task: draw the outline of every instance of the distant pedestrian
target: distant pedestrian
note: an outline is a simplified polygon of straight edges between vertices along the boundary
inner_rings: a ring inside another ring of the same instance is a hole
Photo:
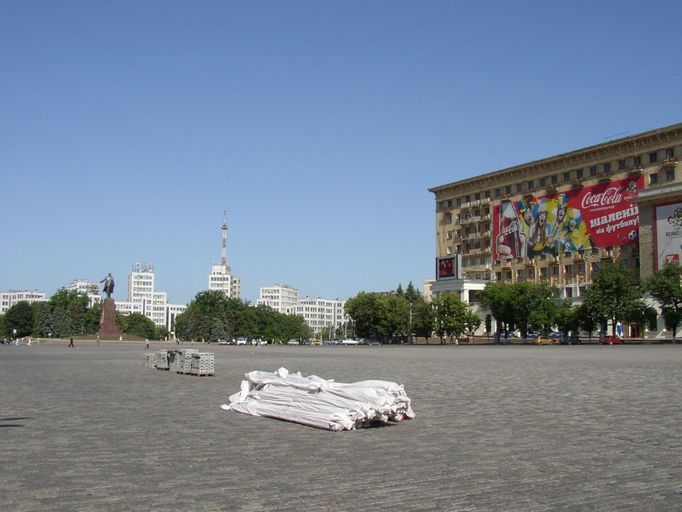
[[[98,333],[97,338],[97,344],[99,347],[100,343],[100,336]]]
[[[146,349],[149,349],[149,340],[147,339],[145,340],[146,344]]]
[[[70,338],[70,342],[68,346],[70,348],[75,348],[74,341],[72,337]]]

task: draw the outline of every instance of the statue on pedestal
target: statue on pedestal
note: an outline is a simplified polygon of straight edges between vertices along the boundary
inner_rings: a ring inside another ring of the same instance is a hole
[[[105,283],[102,290],[107,296],[102,305],[102,312],[98,332],[98,336],[103,336],[116,338],[116,337],[120,338],[122,334],[119,328],[116,324],[116,306],[114,301],[111,297],[114,291],[115,282],[110,272],[100,283]]]

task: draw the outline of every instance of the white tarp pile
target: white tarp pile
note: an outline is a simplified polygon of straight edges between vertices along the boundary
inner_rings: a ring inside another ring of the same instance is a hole
[[[414,418],[415,414],[411,407],[411,400],[406,394],[402,385],[392,382],[377,380],[370,380],[353,383],[343,383],[326,380],[316,376],[303,377],[300,373],[290,374],[286,368],[281,368],[275,372],[254,371],[246,374],[247,380],[242,381],[240,392],[234,394],[229,397],[229,404],[220,405],[222,409],[235,411],[256,416],[265,416],[290,421],[333,431],[348,430]]]

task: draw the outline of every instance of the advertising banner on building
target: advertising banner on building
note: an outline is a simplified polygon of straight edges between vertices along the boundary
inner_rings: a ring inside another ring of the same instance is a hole
[[[657,256],[657,269],[661,269],[666,263],[670,262],[680,264],[682,259],[682,203],[676,203],[655,207],[655,214],[656,245],[655,252]]]
[[[596,247],[623,246],[638,240],[639,208],[633,201],[644,184],[644,177],[638,176],[574,189],[569,191],[546,196],[527,195],[519,200],[504,199],[493,208],[493,251],[495,259],[508,259],[545,253],[556,254],[560,252],[586,250]]]
[[[436,258],[436,280],[461,279],[461,255],[451,255],[453,256],[440,257]]]

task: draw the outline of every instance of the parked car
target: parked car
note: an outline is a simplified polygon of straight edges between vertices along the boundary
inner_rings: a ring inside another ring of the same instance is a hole
[[[543,345],[546,344],[552,344],[553,340],[549,337],[545,336],[538,336],[535,340],[535,344]]]
[[[226,340],[220,340],[219,342],[218,340],[218,345],[227,345],[230,343]]]
[[[238,345],[247,345],[248,343],[248,339],[245,337],[238,337],[235,344]]]
[[[610,345],[615,344],[624,344],[624,342],[623,338],[616,336],[612,335],[608,335],[603,338],[601,343]]]
[[[562,332],[553,332],[549,334],[549,337],[553,339],[563,339],[565,336],[566,335]]]

